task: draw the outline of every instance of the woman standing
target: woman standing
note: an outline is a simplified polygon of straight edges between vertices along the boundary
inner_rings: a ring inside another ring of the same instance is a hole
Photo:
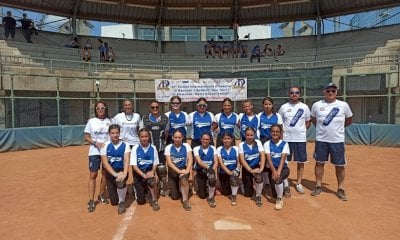
[[[129,162],[130,148],[127,144],[120,140],[120,126],[114,124],[109,127],[109,135],[111,140],[105,143],[100,152],[101,154],[101,158],[104,169],[107,171],[106,176],[106,183],[111,202],[114,206],[118,204],[118,214],[124,213],[126,209],[125,203],[125,199],[127,194],[127,189],[126,182],[128,179],[128,168]]]
[[[259,125],[259,120],[257,116],[254,112],[253,110],[254,106],[252,100],[248,99],[243,101],[242,105],[243,113],[239,113],[239,124],[241,139],[241,141],[245,141],[245,131],[248,127],[252,127],[252,128],[257,130]]]
[[[183,143],[184,133],[180,129],[176,129],[172,135],[173,143],[167,146],[165,150],[165,155],[167,164],[169,169],[168,174],[168,183],[170,191],[170,197],[174,200],[178,200],[182,195],[182,200],[183,208],[187,211],[191,211],[191,207],[188,200],[189,194],[189,181],[188,183],[189,174],[193,164],[192,150],[189,144]]]
[[[244,185],[244,195],[247,197],[252,197],[254,192],[252,187],[255,186],[256,193],[255,194],[255,201],[257,206],[260,207],[262,206],[261,196],[263,185],[263,179],[262,174],[265,164],[265,153],[261,141],[255,138],[256,131],[250,127],[245,130],[246,140],[239,144],[239,159],[242,166],[242,177]]]
[[[206,111],[207,109],[207,100],[202,97],[197,100],[197,104],[196,105],[197,111],[195,111],[189,114],[189,121],[191,122],[192,126],[192,134],[191,138],[192,138],[191,145],[192,149],[193,147],[201,145],[201,137],[203,133],[206,133],[212,136],[212,125],[214,117],[214,115],[210,112]],[[212,143],[212,138],[211,140],[211,145]]]
[[[191,124],[187,113],[181,110],[182,99],[178,96],[172,96],[170,100],[171,111],[165,113],[169,120],[169,130],[167,138],[167,144],[171,144],[173,142],[172,139],[172,134],[178,129],[182,132],[183,136],[183,142],[186,142],[186,132],[187,134],[186,126]]]
[[[138,144],[139,140],[137,132],[139,127],[140,120],[140,116],[138,113],[134,113],[133,110],[133,104],[131,100],[129,99],[125,99],[122,103],[122,112],[117,114],[112,120],[113,124],[118,124],[121,128],[121,138],[124,142],[128,143],[131,147]]]
[[[142,205],[146,203],[145,194],[147,188],[150,192],[152,197],[151,205],[154,211],[158,211],[160,208],[157,199],[157,193],[158,191],[156,177],[156,170],[159,163],[158,155],[155,146],[150,143],[150,130],[144,128],[139,131],[140,143],[132,148],[130,159],[130,163],[133,167],[134,185],[138,204]]]
[[[93,212],[95,208],[94,196],[96,187],[96,181],[97,175],[101,165],[100,149],[103,147],[104,143],[108,141],[109,137],[108,132],[109,126],[111,125],[111,121],[108,115],[108,109],[106,103],[101,101],[95,102],[95,117],[90,119],[86,125],[84,132],[85,141],[90,144],[89,151],[89,168],[90,174],[88,186],[89,197],[88,208],[88,212]],[[102,204],[108,204],[109,202],[104,195],[106,189],[106,185],[105,178],[106,172],[104,168],[102,168],[102,175],[100,185],[100,191],[98,199]]]
[[[235,126],[237,126],[239,122],[239,118],[237,114],[232,111],[233,107],[233,101],[229,98],[225,98],[222,102],[222,112],[216,114],[213,121],[212,130],[214,131],[218,130],[218,133],[216,142],[216,146],[218,147],[223,145],[222,141],[222,137],[225,132],[229,133],[233,135],[234,133]]]
[[[157,168],[157,174],[160,180],[160,185],[161,195],[165,196],[168,194],[166,176],[167,178],[167,173],[165,163],[165,159],[164,152],[167,127],[168,123],[168,117],[160,113],[160,103],[154,99],[150,104],[149,114],[145,114],[142,118],[140,124],[140,128],[146,128],[150,131],[151,137],[150,142],[156,147],[158,154],[159,161],[160,163]]]

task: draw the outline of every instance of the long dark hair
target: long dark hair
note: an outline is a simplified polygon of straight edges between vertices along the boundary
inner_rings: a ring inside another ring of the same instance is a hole
[[[104,105],[105,109],[105,117],[103,118],[109,118],[108,109],[107,104],[103,101],[97,101],[95,104],[95,110],[94,108],[95,112],[95,116],[97,119],[98,115],[96,109],[98,105],[98,104],[102,103]]]
[[[266,100],[267,101],[271,102],[271,103],[273,106],[271,110],[271,111],[274,115],[276,112],[274,105],[274,103],[273,99],[269,97],[265,97],[262,102],[262,106]]]

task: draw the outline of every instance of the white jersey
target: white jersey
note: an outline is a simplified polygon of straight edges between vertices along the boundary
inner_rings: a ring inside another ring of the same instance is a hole
[[[329,103],[324,100],[319,101],[314,103],[311,110],[311,116],[316,118],[316,140],[318,141],[334,143],[339,143],[344,142],[345,136],[345,119],[354,116],[349,106],[346,102],[337,99],[333,102]]]
[[[125,142],[130,145],[137,145],[139,142],[138,131],[140,120],[140,115],[137,113],[132,113],[132,115],[126,115],[123,111],[122,113],[118,113],[112,120],[113,124],[117,124],[121,127],[120,138]]]
[[[85,127],[84,132],[90,134],[92,141],[100,142],[104,143],[108,141],[109,139],[108,129],[111,124],[111,120],[109,118],[101,119],[94,117],[96,118],[90,118]],[[89,156],[98,155],[100,155],[100,149],[91,144],[89,148]]]
[[[311,119],[309,107],[305,104],[301,102],[295,104],[288,102],[280,106],[279,113],[282,117],[283,123],[283,140],[290,142],[306,142],[306,136],[307,130],[306,125],[306,121],[309,121]]]

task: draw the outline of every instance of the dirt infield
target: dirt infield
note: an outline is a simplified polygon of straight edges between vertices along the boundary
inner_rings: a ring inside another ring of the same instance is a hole
[[[194,239],[365,239],[400,239],[400,232],[395,230],[400,223],[400,210],[398,203],[400,196],[400,149],[359,146],[346,146],[348,162],[346,184],[346,190],[349,197],[349,202],[341,202],[335,195],[337,186],[333,165],[326,165],[325,170],[323,194],[314,198],[309,194],[314,185],[313,162],[312,158],[313,144],[308,144],[309,162],[306,166],[304,183],[306,194],[300,195],[292,188],[292,197],[284,200],[284,210],[274,211],[274,204],[263,197],[263,205],[260,209],[249,199],[239,195],[238,206],[232,208],[228,199],[222,196],[216,196],[217,206],[214,210],[209,208],[205,200],[201,200],[196,196],[191,196],[192,212],[185,212],[179,202],[166,198],[160,198],[160,212],[153,212],[149,205],[137,206],[129,194],[129,207],[124,215],[118,215],[116,207],[108,205],[98,205],[94,213],[88,213],[86,208],[88,171],[87,162],[87,146],[45,149],[15,152],[1,153],[0,196],[0,239],[7,239]],[[291,162],[291,182],[295,178],[296,166]]]

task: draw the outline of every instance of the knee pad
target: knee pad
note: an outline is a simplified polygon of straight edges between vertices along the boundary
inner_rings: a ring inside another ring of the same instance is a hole
[[[146,184],[151,188],[154,188],[156,185],[157,184],[156,181],[155,177],[153,177],[145,179]]]
[[[216,174],[213,168],[210,167],[207,171],[207,175],[206,173],[208,180],[207,178],[208,184],[211,187],[215,187],[217,179],[216,176]]]
[[[231,175],[230,178],[230,184],[232,187],[236,187],[239,186],[239,180],[238,176],[235,176]]]
[[[256,184],[257,183],[263,183],[263,177],[261,173],[254,173],[253,176]]]
[[[179,183],[181,187],[189,187],[189,183],[188,178],[189,178],[189,174],[186,174],[182,176],[179,178]]]
[[[167,167],[163,164],[159,164],[157,167],[157,174],[159,177],[160,178],[167,176]]]

